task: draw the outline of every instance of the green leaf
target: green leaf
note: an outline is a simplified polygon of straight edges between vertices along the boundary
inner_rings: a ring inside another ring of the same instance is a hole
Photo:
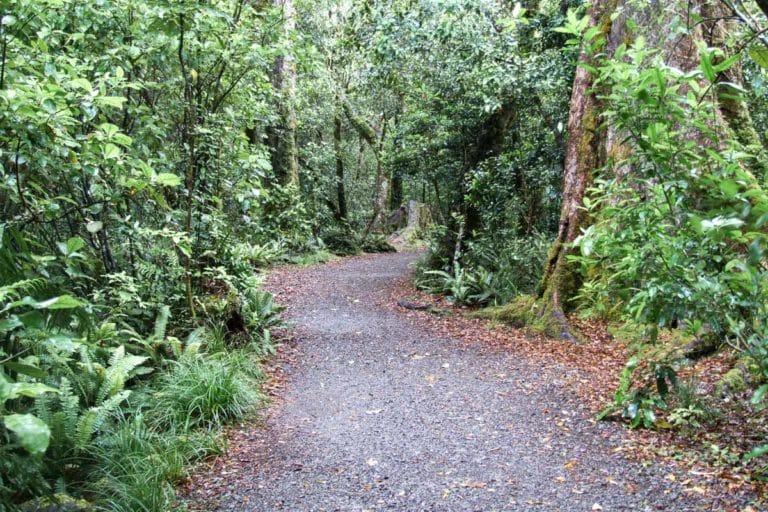
[[[744,456],[744,461],[748,461],[755,458],[768,454],[768,444],[764,444],[753,449]]]
[[[0,321],[0,333],[6,333],[11,331],[23,325],[24,325],[17,315],[12,315],[7,318]]]
[[[50,310],[71,309],[82,306],[82,304],[70,295],[63,295],[57,297],[33,304],[34,309],[46,309]]]
[[[739,184],[734,181],[730,180],[724,180],[719,183],[719,187],[722,193],[728,198],[733,198],[737,196],[740,189]]]
[[[49,98],[47,98],[42,101],[42,106],[44,110],[50,114],[52,114],[56,113],[57,109],[56,102]]]
[[[78,237],[73,237],[68,239],[66,243],[67,254],[71,254],[78,251],[84,247],[85,247],[85,242],[82,238]]]
[[[18,382],[16,383],[12,382],[9,389],[7,391],[8,394],[7,399],[15,399],[21,397],[33,398],[40,395],[51,392],[56,393],[59,391],[56,389],[41,383]]]
[[[156,183],[161,186],[171,187],[175,187],[181,185],[181,178],[173,173],[158,173],[155,179]]]
[[[83,90],[89,93],[93,92],[92,91],[92,86],[90,82],[86,79],[82,78],[76,78],[70,81],[70,85],[74,88]]]
[[[40,419],[30,414],[12,414],[3,418],[5,427],[16,435],[20,443],[29,453],[37,455],[44,453],[49,445],[51,434],[49,427]]]
[[[101,106],[107,106],[112,107],[121,108],[123,104],[126,100],[124,97],[116,96],[101,96],[94,99],[96,103]]]
[[[35,378],[41,379],[45,378],[46,374],[43,370],[35,366],[19,363],[9,362],[3,364],[4,367],[20,374],[26,375]]]
[[[121,151],[119,147],[111,143],[107,143],[102,149],[102,154],[104,158],[108,160],[112,159],[116,159],[120,157]]]
[[[701,62],[700,67],[706,79],[710,82],[714,82],[716,79],[716,73],[714,68],[712,64],[712,54],[707,52],[701,54]]]
[[[741,56],[738,52],[737,54],[731,56],[721,62],[714,67],[714,71],[717,73],[721,73],[731,68],[734,64],[740,60]]]
[[[763,384],[756,390],[750,400],[753,405],[759,404],[763,400],[765,396],[768,391],[768,384]]]
[[[103,222],[99,221],[91,221],[87,223],[86,227],[87,231],[94,234],[102,230],[103,228]]]
[[[750,56],[756,64],[765,69],[768,69],[768,48],[761,45],[757,46],[753,46],[749,51]]]

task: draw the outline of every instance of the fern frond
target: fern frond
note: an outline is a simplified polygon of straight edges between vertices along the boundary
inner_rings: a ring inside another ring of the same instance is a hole
[[[171,313],[169,305],[163,305],[160,309],[157,316],[154,327],[154,331],[153,336],[157,342],[165,338],[169,318]]]
[[[76,451],[81,451],[88,447],[94,434],[102,428],[109,417],[130,394],[130,390],[125,390],[111,397],[100,405],[96,407],[91,407],[81,415],[77,424],[76,433],[74,437],[75,444],[74,445]]]
[[[143,356],[129,355],[125,355],[125,349],[122,345],[115,350],[110,359],[109,366],[106,370],[105,375],[96,397],[96,403],[99,404],[123,391],[126,381],[134,375],[134,371],[145,362],[148,358]]]

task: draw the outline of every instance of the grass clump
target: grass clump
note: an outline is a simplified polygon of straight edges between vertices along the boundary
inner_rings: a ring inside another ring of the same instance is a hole
[[[161,377],[158,391],[153,395],[157,405],[154,410],[159,424],[165,426],[173,425],[182,426],[185,430],[198,429],[212,430],[220,428],[223,424],[241,419],[254,412],[265,396],[258,392],[257,374],[247,369],[248,363],[244,355],[238,351],[230,354],[218,354],[214,356],[185,358],[175,362],[171,370]]]
[[[209,455],[222,452],[224,444],[221,438],[208,433],[177,431],[173,425],[170,430],[162,430],[150,427],[141,413],[121,423],[115,431],[101,439],[92,450],[92,455],[97,463],[93,473],[92,493],[97,497],[99,504],[108,510],[122,512],[151,512],[167,510],[175,497],[173,485],[186,475],[185,467],[190,463]]]

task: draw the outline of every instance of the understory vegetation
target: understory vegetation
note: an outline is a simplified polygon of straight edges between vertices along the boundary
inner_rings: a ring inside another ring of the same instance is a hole
[[[253,418],[264,399],[262,363],[276,353],[281,308],[261,285],[271,264],[318,264],[339,255],[392,251],[394,245],[427,245],[414,274],[415,285],[490,318],[580,343],[579,321],[605,325],[630,359],[601,418],[620,418],[631,426],[695,432],[731,413],[761,423],[768,393],[768,151],[768,5],[761,1],[699,0],[684,2],[545,0],[516,2],[483,0],[181,0],[6,0],[0,8],[0,510],[26,510],[56,502],[102,510],[164,511],[175,504],[174,484],[185,477],[191,463],[225,451],[224,425]],[[756,477],[761,476],[768,447],[765,430],[757,430],[731,464],[753,461]],[[690,368],[713,354],[729,363],[712,388],[703,388]]]

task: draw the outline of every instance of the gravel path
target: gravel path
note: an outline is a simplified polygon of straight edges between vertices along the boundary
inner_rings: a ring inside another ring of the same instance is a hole
[[[260,426],[247,433],[255,456],[243,457],[239,467],[223,476],[227,484],[204,509],[251,511],[481,511],[706,510],[711,508],[668,480],[663,467],[644,467],[627,461],[616,450],[622,434],[615,426],[594,423],[584,412],[574,411],[558,386],[534,367],[510,353],[448,339],[437,339],[425,327],[406,322],[401,314],[380,307],[395,281],[407,273],[414,254],[403,253],[346,259],[338,263],[288,271],[295,285],[288,287],[288,318],[295,323],[300,355],[287,367],[288,383]]]

